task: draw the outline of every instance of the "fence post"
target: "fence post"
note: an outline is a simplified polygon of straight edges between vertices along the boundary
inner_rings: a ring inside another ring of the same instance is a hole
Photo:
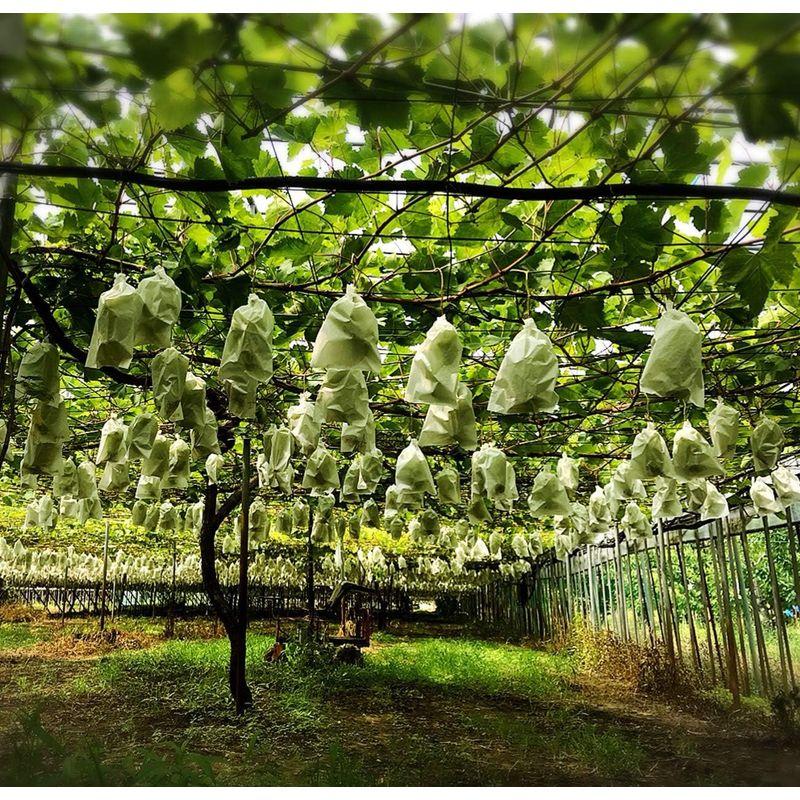
[[[102,584],[101,595],[101,603],[99,629],[102,632],[105,628],[106,603],[107,583],[108,557],[109,537],[110,522],[106,519],[105,526],[103,556]]]

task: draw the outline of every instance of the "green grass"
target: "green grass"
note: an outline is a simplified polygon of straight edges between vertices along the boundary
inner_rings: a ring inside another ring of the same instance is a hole
[[[40,640],[41,636],[36,629],[27,624],[19,623],[0,623],[0,651],[20,649],[33,644]]]
[[[568,657],[507,645],[502,645],[466,639],[422,639],[411,641],[400,641],[379,649],[367,659],[366,669],[355,673],[355,677],[369,683],[433,687],[447,691],[472,692],[487,696],[507,696],[528,699],[558,696],[563,690],[566,680],[575,674]]]
[[[570,657],[469,638],[380,635],[362,667],[338,667],[313,652],[299,649],[283,663],[266,664],[263,657],[275,640],[257,631],[248,638],[248,674],[256,708],[242,719],[234,715],[227,687],[228,644],[226,639],[161,640],[146,649],[114,652],[91,661],[37,660],[36,664],[15,663],[4,690],[13,713],[0,714],[0,783],[168,785],[483,785],[642,782],[659,759],[672,759],[662,733],[643,737],[640,728],[586,706],[574,684],[575,674]],[[4,625],[0,631],[9,641],[32,642],[31,625]],[[163,630],[163,619],[122,623],[139,634]],[[700,761],[690,742],[679,757]]]

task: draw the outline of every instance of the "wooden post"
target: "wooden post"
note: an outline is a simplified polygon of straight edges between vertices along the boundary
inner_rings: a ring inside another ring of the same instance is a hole
[[[246,638],[248,623],[248,576],[249,552],[250,472],[251,452],[249,436],[245,435],[243,439],[243,455],[240,539],[238,601],[238,635],[235,642],[237,663],[235,703],[237,714],[242,715],[246,709]]]
[[[172,566],[171,585],[170,598],[166,629],[166,635],[171,638],[174,634],[175,630],[175,609],[176,587],[176,568],[177,564],[176,551],[176,539],[173,532],[172,553]]]
[[[61,626],[64,627],[66,618],[67,608],[68,583],[69,571],[69,566],[68,562],[65,566],[62,605]]]
[[[11,373],[9,362],[14,303],[9,301],[9,273],[7,261],[11,256],[15,218],[17,186],[18,180],[16,175],[5,173],[0,175],[0,411],[2,411],[8,387],[6,379]],[[7,428],[5,436],[0,442],[0,466],[5,458],[14,426],[11,411],[13,407],[13,396],[9,390],[9,412],[7,416]],[[7,148],[3,148],[3,157],[8,157],[15,150],[13,139]]]
[[[307,530],[307,553],[306,576],[306,600],[309,618],[309,632],[313,631],[315,610],[315,586],[314,563],[314,557],[312,536],[314,511],[310,507],[309,512],[309,520]]]
[[[99,627],[100,631],[104,631],[105,627],[106,603],[107,581],[109,536],[110,524],[106,519],[105,526],[103,556],[102,582],[100,612],[100,618]]]

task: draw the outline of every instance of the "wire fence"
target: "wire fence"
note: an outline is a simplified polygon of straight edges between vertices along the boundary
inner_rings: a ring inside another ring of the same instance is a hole
[[[702,686],[726,685],[735,697],[750,695],[772,696],[796,687],[800,668],[800,575],[798,571],[798,509],[787,511],[787,519],[739,515],[666,531],[661,525],[649,537],[631,541],[616,535],[608,544],[583,546],[559,561],[551,550],[538,562],[531,576],[518,583],[494,583],[458,597],[458,610],[477,619],[541,641],[565,642],[577,625],[610,632],[619,641],[642,647],[662,649],[671,666],[692,672]]]

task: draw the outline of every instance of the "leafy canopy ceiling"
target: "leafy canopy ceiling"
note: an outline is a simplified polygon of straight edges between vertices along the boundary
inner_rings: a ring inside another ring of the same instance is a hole
[[[412,349],[442,312],[460,329],[466,347],[461,377],[473,387],[483,441],[494,439],[533,468],[565,447],[597,468],[622,455],[647,416],[669,427],[683,419],[683,407],[646,400],[637,384],[654,321],[669,298],[703,328],[706,389],[741,409],[751,422],[763,409],[783,420],[789,441],[798,444],[798,221],[793,207],[738,199],[505,200],[455,197],[439,192],[181,191],[102,179],[19,175],[11,254],[29,279],[15,304],[14,352],[57,328],[72,345],[67,382],[82,416],[72,446],[93,447],[109,405],[125,410],[141,405],[147,353],[134,362],[130,375],[109,378],[82,366],[98,300],[118,270],[136,275],[168,260],[185,299],[176,339],[197,372],[212,380],[232,312],[255,288],[276,316],[276,376],[262,392],[266,418],[277,418],[311,380],[308,349],[331,301],[353,282],[382,321],[383,373],[369,383],[382,449],[393,454],[420,425],[423,413],[401,401]],[[113,167],[181,178],[241,178],[285,175],[470,181],[519,188],[634,183],[723,184],[799,191],[800,16],[754,15],[520,15],[477,20],[453,15],[166,15],[6,17],[0,44],[0,141],[5,159],[54,166]],[[561,359],[560,408],[553,414],[513,419],[492,417],[484,409],[504,349],[527,315],[551,335]]]

